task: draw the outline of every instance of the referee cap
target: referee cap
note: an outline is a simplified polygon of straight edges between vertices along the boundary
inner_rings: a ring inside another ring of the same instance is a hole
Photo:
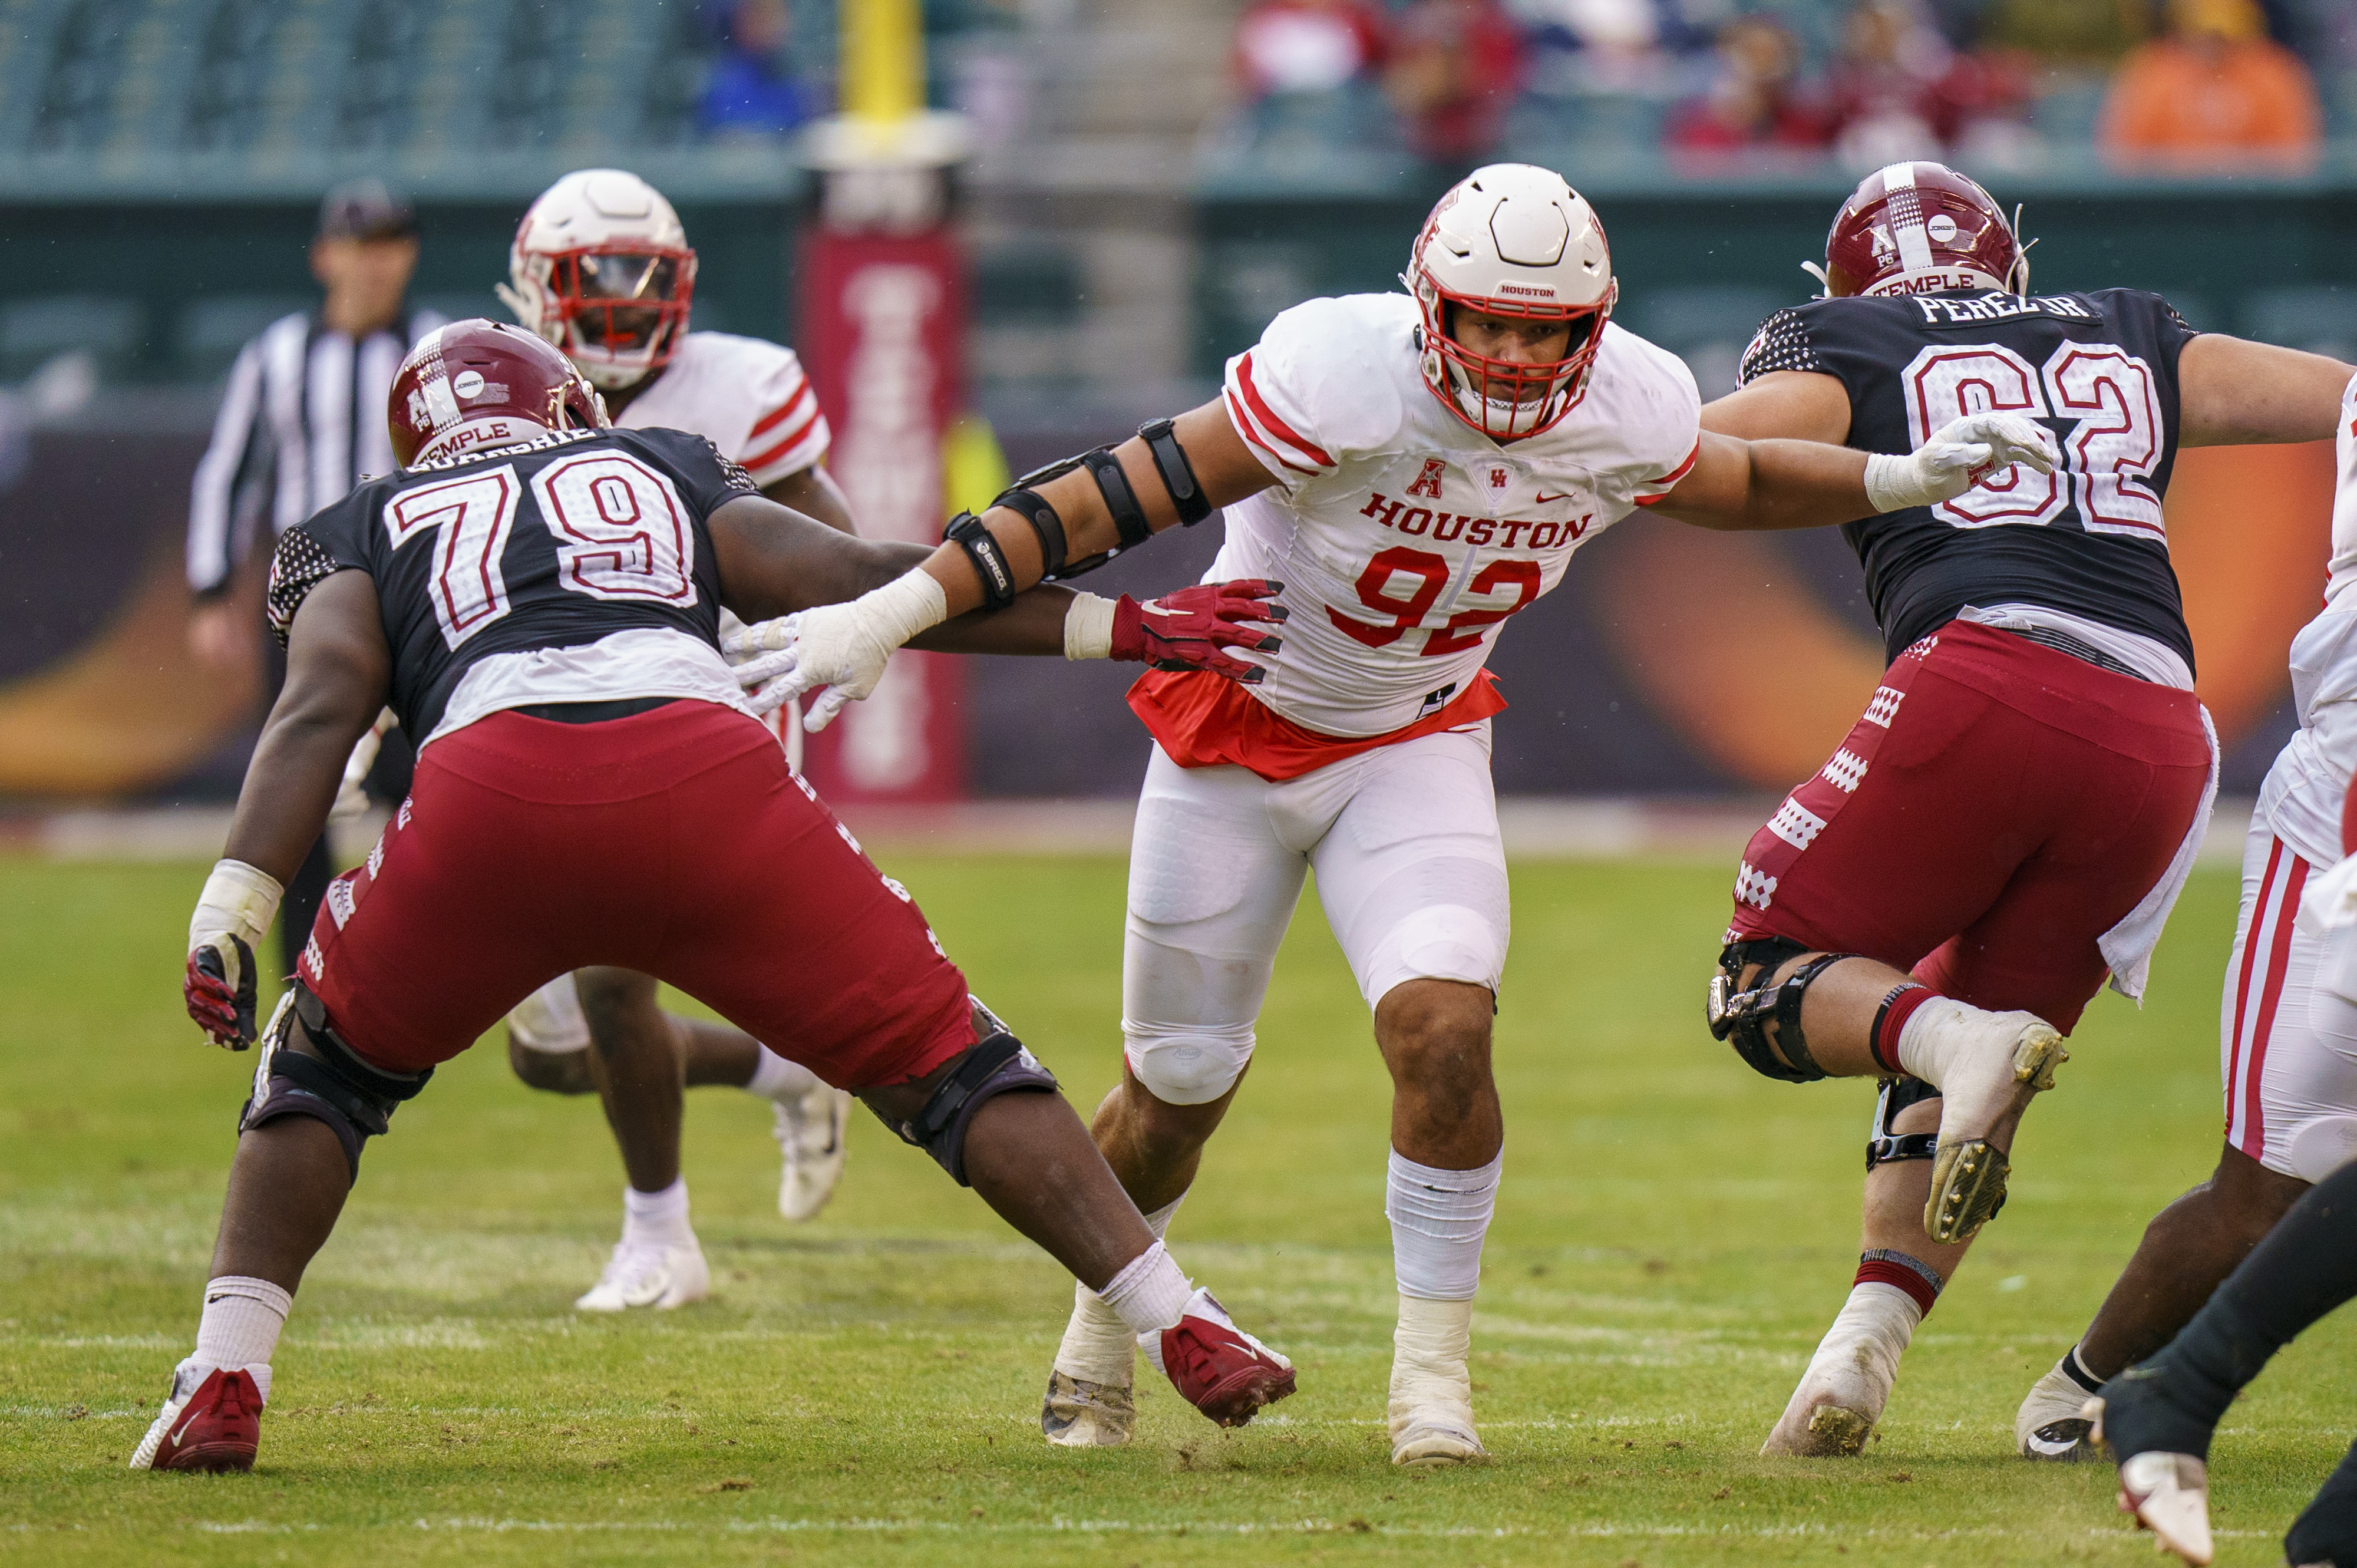
[[[393,195],[382,179],[371,177],[339,183],[328,191],[321,204],[318,239],[381,240],[413,237],[417,231],[414,211],[408,202]]]

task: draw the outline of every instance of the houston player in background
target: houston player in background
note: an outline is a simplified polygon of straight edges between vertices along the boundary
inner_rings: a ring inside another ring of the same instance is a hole
[[[193,914],[183,986],[189,1013],[217,1043],[241,1049],[256,1039],[253,950],[328,809],[351,744],[388,703],[420,745],[414,787],[363,865],[332,883],[294,981],[268,1026],[242,1126],[197,1339],[132,1467],[242,1471],[253,1464],[276,1343],[307,1264],[331,1234],[370,1137],[448,1060],[549,975],[618,961],[670,980],[864,1098],[883,1120],[1063,1263],[1117,1298],[1183,1396],[1214,1420],[1235,1425],[1294,1388],[1290,1365],[1235,1329],[1208,1294],[1193,1289],[1122,1192],[1049,1075],[968,990],[905,890],[876,871],[749,712],[716,644],[720,604],[752,618],[779,615],[890,580],[924,551],[856,540],[770,502],[702,436],[608,428],[596,394],[558,350],[519,328],[472,320],[429,334],[402,366],[390,397],[396,471],[283,534],[274,559],[268,602],[290,669],[246,778],[227,845]],[[1227,647],[1267,649],[1265,585],[1218,585],[1142,606],[1050,589],[935,633],[935,647],[1171,660],[1252,674]]]
[[[1849,526],[1891,663],[1864,715],[1821,772],[1795,789],[1746,850],[1709,1006],[1711,1027],[1755,1069],[1786,1082],[1864,1074],[1884,1079],[1868,1144],[1862,1255],[1849,1296],[1764,1445],[1769,1453],[1856,1454],[1881,1417],[1903,1348],[2004,1195],[2016,1123],[2064,1056],[2061,1042],[2103,983],[2139,998],[2152,950],[2198,847],[2215,781],[2215,741],[2192,688],[2194,654],[2169,556],[2161,504],[2179,445],[2311,440],[2329,433],[2348,369],[2311,355],[2192,331],[2158,295],[2129,289],[2032,296],[2023,249],[2001,209],[1980,186],[1939,164],[1911,162],[1870,175],[1840,208],[1827,239],[1824,298],[1771,316],[1744,356],[1741,389],[1703,411],[1705,428],[1749,437],[1796,436],[1889,454],[1964,411],[2003,408],[2043,423],[2062,452],[2062,467]],[[2072,1448],[2085,1425],[2042,1433],[2054,1418],[2074,1418],[2087,1391],[2063,1381],[2059,1396],[2024,1408],[2023,1449]],[[2013,1069],[1943,1095],[1932,1086],[1966,1052]],[[2248,1247],[2222,1233],[2183,1242],[2193,1254]]]
[[[640,177],[616,169],[588,169],[565,176],[533,203],[519,226],[500,295],[524,327],[559,347],[602,394],[617,427],[680,429],[704,436],[746,470],[768,498],[849,534],[856,532],[845,498],[823,467],[831,432],[793,350],[761,339],[689,328],[697,258],[670,202]],[[622,1236],[597,1283],[575,1304],[592,1312],[681,1305],[706,1294],[709,1273],[694,1232],[680,1158],[683,1085],[736,1085],[771,1101],[782,1163],[778,1206],[787,1219],[808,1219],[827,1201],[843,1168],[845,1122],[851,1098],[735,1027],[664,1012],[652,976],[603,967],[555,978],[509,1015],[510,1064],[526,1084],[565,1094],[598,1092],[624,1161],[627,1181]]]
[[[1256,348],[1231,361],[1221,399],[1033,478],[952,533],[920,585],[801,616],[795,687],[834,682],[813,718],[866,691],[907,630],[1006,595],[1082,553],[1067,536],[1115,527],[1125,544],[1226,506],[1227,539],[1211,575],[1277,578],[1289,613],[1285,657],[1251,688],[1157,671],[1130,697],[1155,740],[1132,846],[1124,992],[1125,1076],[1095,1116],[1096,1144],[1158,1235],[1168,1227],[1247,1067],[1273,961],[1308,871],[1359,983],[1394,1089],[1387,1202],[1401,1302],[1387,1418],[1395,1464],[1451,1464],[1486,1458],[1473,1423],[1468,1367],[1471,1303],[1500,1176],[1503,1125],[1490,1065],[1491,1026],[1508,938],[1508,890],[1489,768],[1489,718],[1504,707],[1483,668],[1500,626],[1557,583],[1575,548],[1641,507],[1706,527],[1820,526],[1953,494],[2018,459],[2049,465],[2042,431],[2001,414],[1957,422],[1908,457],[1877,457],[1798,442],[1746,443],[1700,432],[1693,379],[1678,360],[1608,322],[1618,287],[1596,214],[1557,175],[1527,165],[1481,168],[1446,194],[1412,245],[1406,294],[1312,300],[1275,318]],[[1057,1444],[1120,1444],[1132,1433],[1134,1349],[1107,1305],[1083,1287],[1050,1376],[1041,1426]]]

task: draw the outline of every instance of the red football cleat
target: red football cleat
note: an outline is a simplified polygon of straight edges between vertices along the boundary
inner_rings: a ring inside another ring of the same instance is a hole
[[[200,1367],[185,1363],[176,1371],[172,1394],[129,1463],[131,1468],[217,1473],[251,1470],[258,1451],[259,1420],[265,1401],[251,1370]]]
[[[1218,1424],[1231,1428],[1246,1424],[1260,1409],[1295,1392],[1297,1376],[1289,1360],[1237,1327],[1210,1292],[1198,1288],[1189,1301],[1178,1324],[1157,1335],[1141,1336],[1141,1347],[1188,1402]]]

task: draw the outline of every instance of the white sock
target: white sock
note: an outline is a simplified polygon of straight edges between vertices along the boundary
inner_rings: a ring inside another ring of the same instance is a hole
[[[1402,1295],[1434,1300],[1469,1301],[1478,1289],[1481,1246],[1493,1212],[1503,1153],[1479,1169],[1459,1171],[1426,1166],[1391,1152],[1384,1209],[1393,1232],[1397,1284]]]
[[[1133,1336],[1155,1335],[1177,1325],[1194,1289],[1158,1239],[1116,1274],[1098,1294]]]
[[[1136,1336],[1103,1297],[1076,1280],[1074,1310],[1066,1328],[1054,1362],[1055,1369],[1079,1380],[1127,1387],[1133,1379]],[[1170,1223],[1185,1197],[1143,1216],[1157,1243],[1165,1238]]]
[[[660,1192],[644,1193],[625,1186],[625,1219],[621,1240],[627,1245],[687,1246],[695,1242],[690,1223],[688,1189],[683,1175]]]
[[[250,1368],[266,1405],[269,1389],[269,1363],[291,1307],[291,1294],[280,1286],[262,1279],[244,1276],[222,1276],[208,1281],[193,1359],[228,1369]]]
[[[757,1043],[758,1059],[752,1075],[743,1086],[748,1093],[776,1101],[802,1097],[820,1086],[823,1081],[807,1069]]]

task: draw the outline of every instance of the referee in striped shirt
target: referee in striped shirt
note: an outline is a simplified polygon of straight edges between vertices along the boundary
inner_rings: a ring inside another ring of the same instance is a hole
[[[196,469],[190,500],[186,570],[195,604],[189,628],[192,650],[203,663],[229,674],[250,671],[265,647],[258,618],[233,601],[232,583],[265,517],[273,538],[349,493],[362,477],[390,473],[395,466],[385,426],[387,396],[397,368],[418,338],[443,323],[434,313],[403,308],[419,250],[414,211],[377,179],[339,184],[327,195],[310,254],[311,271],[326,291],[319,307],[279,318],[244,346],[234,363],[208,450]],[[324,836],[286,890],[278,918],[285,971],[291,973],[333,869]],[[274,693],[284,666],[274,655],[270,666]]]

